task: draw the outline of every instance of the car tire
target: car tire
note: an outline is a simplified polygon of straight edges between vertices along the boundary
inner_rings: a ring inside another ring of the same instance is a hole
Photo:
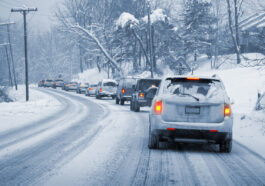
[[[157,135],[152,133],[150,134],[149,135],[148,148],[151,149],[158,149],[159,147],[159,139]]]
[[[131,100],[130,105],[130,110],[133,111],[132,102]]]
[[[232,140],[225,140],[227,141],[223,141],[220,145],[220,152],[230,153],[232,150]]]
[[[115,100],[116,104],[119,104],[119,100],[116,96],[116,102]]]
[[[140,112],[140,107],[137,102],[135,102],[134,107],[134,111],[136,112]]]
[[[125,101],[121,99],[120,101],[120,105],[124,105],[124,103]]]

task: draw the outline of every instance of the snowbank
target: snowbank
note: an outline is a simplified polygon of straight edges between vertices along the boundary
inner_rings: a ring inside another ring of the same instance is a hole
[[[61,108],[60,102],[52,97],[39,91],[35,89],[30,88],[29,93],[30,100],[27,103],[25,100],[25,86],[19,86],[17,91],[14,89],[9,90],[9,96],[15,101],[8,103],[0,103],[0,132],[6,131],[12,129],[23,126],[46,117],[52,114]]]

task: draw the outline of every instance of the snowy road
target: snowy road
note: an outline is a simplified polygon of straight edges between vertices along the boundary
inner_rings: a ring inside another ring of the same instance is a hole
[[[129,112],[129,107],[116,105],[113,100],[97,100],[93,97],[89,98],[83,96],[52,89],[39,89],[43,92],[52,95],[63,105],[63,109],[51,116],[40,121],[12,131],[0,133],[0,185],[265,185],[265,159],[249,150],[237,142],[233,143],[233,151],[229,154],[220,154],[216,146],[184,145],[151,151],[147,148],[148,132],[148,107],[139,113]]]

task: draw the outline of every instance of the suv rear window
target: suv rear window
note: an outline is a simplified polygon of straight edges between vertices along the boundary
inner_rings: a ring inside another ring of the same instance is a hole
[[[97,85],[96,84],[92,84],[92,85],[89,86],[91,87],[97,87]]]
[[[46,80],[46,82],[52,82],[52,80]]]
[[[204,97],[207,98],[211,98],[215,97],[222,96],[224,95],[224,91],[220,81],[219,80],[207,79],[193,80],[189,80],[185,78],[167,78],[165,82],[163,89],[163,92],[167,94],[171,94],[179,96],[185,96],[189,95],[190,96],[194,96],[198,98]]]
[[[151,87],[152,86],[156,86],[157,88],[160,84],[161,80],[153,80],[155,79],[151,80],[152,79],[148,80],[144,79],[146,80],[139,80],[139,81],[137,85],[137,90],[139,90],[143,91]]]
[[[123,86],[126,88],[131,88],[133,84],[134,86],[136,83],[136,79],[125,79],[123,83]]]
[[[116,87],[117,86],[116,83],[112,82],[107,82],[102,85],[104,86],[109,86]]]

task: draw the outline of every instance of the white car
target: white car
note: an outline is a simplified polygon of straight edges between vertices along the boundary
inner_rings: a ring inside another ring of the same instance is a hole
[[[149,116],[149,143],[148,145],[150,149],[159,148],[159,141],[164,141],[180,143],[209,143],[220,144],[220,152],[231,152],[232,146],[232,138],[233,116],[231,110],[229,97],[228,97],[223,84],[219,78],[215,77],[194,77],[177,76],[173,77],[168,77],[163,79],[157,91],[152,103],[152,107]]]
[[[87,87],[85,95],[87,96],[96,95],[97,84],[90,84],[88,88]]]
[[[98,83],[96,93],[96,99],[101,99],[103,97],[111,97],[113,99],[117,98],[116,97],[117,86],[118,84],[115,80],[111,79],[104,79]]]

